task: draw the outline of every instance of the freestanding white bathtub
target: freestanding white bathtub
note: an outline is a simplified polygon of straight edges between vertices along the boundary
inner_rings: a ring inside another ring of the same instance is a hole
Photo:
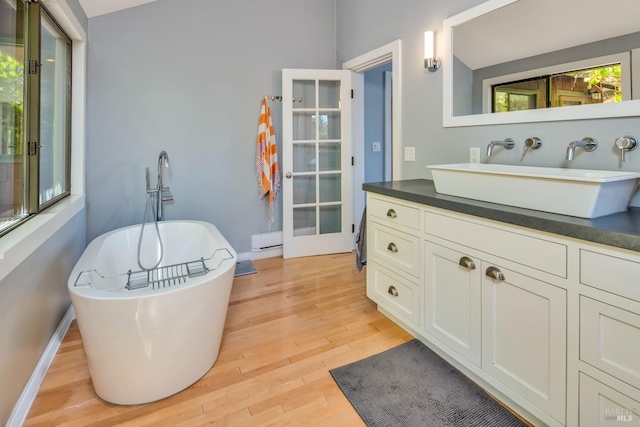
[[[94,388],[98,396],[111,403],[128,405],[151,402],[171,395],[191,385],[207,373],[218,357],[237,258],[236,253],[214,225],[195,221],[166,221],[158,223],[164,247],[163,263],[150,276],[138,266],[137,249],[141,224],[116,230],[98,237],[89,244],[70,275],[68,287],[76,314]],[[155,265],[161,252],[154,225],[150,223],[144,228],[141,263],[146,269]]]

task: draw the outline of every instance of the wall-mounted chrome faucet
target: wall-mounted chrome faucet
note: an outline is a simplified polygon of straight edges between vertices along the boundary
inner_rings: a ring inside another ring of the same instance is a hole
[[[625,161],[625,153],[629,151],[633,151],[637,147],[638,143],[637,139],[632,136],[627,135],[619,137],[615,140],[615,144],[618,149],[620,149],[621,158],[621,162],[624,163]]]
[[[167,153],[163,150],[160,154],[158,160],[158,169],[157,184],[156,188],[151,189],[150,185],[149,168],[146,168],[146,184],[147,194],[153,195],[156,199],[156,217],[157,221],[161,221],[163,217],[163,202],[173,200],[173,196],[169,192],[171,188],[163,186],[163,168],[169,168],[169,158]],[[166,191],[167,195],[163,195]]]
[[[529,150],[536,150],[540,148],[542,144],[542,140],[540,138],[534,137],[530,137],[525,140],[524,146],[523,153],[520,160],[522,160]]]
[[[598,146],[598,142],[594,138],[586,137],[579,141],[573,141],[569,143],[566,153],[566,160],[574,160],[575,149],[578,147],[590,152],[595,150]]]
[[[508,150],[512,149],[515,145],[514,140],[511,138],[507,138],[503,141],[498,141],[500,140],[492,141],[490,142],[487,147],[486,156],[488,157],[492,155],[493,150],[494,146],[501,146]]]

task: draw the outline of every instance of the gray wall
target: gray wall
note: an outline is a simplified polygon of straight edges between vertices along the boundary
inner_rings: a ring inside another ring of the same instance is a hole
[[[452,81],[455,82],[452,93],[452,110],[454,116],[472,114],[472,102],[469,101],[473,99],[473,86],[474,82],[473,75],[473,71],[468,67],[456,56],[452,57],[454,62],[453,69]],[[480,113],[482,110],[480,104]]]
[[[384,142],[385,124],[384,107],[385,77],[384,72],[392,70],[392,65],[389,63],[364,72],[364,78],[365,126],[365,139],[364,143],[365,147],[365,182],[377,182],[384,181],[384,172],[385,150]],[[377,152],[372,151],[372,142],[380,142],[381,147],[381,151]]]
[[[611,119],[449,128],[442,128],[442,101],[443,69],[434,73],[424,69],[422,54],[423,33],[427,30],[436,30],[436,48],[441,52],[443,20],[473,6],[480,4],[483,0],[457,0],[430,2],[419,0],[406,0],[400,3],[387,0],[337,0],[337,30],[338,64],[397,39],[402,39],[402,123],[398,124],[402,132],[402,146],[416,146],[416,162],[403,162],[401,174],[403,179],[430,178],[426,165],[462,162],[469,162],[469,147],[481,147],[483,162],[485,148],[491,140],[512,137],[517,141],[517,148],[509,151],[501,149],[495,151],[489,161],[498,163],[577,168],[640,171],[640,151],[631,152],[624,166],[619,167],[619,153],[613,149],[615,138],[628,133],[640,137],[640,118]],[[592,136],[600,141],[600,147],[593,153],[581,152],[577,153],[573,162],[564,161],[567,143],[585,136]],[[538,136],[545,142],[542,148],[529,154],[520,163],[521,149],[524,140],[531,136]],[[452,64],[443,64],[443,68],[449,68]]]
[[[258,202],[255,163],[257,129],[261,98],[266,95],[281,95],[281,69],[286,68],[335,68],[335,0],[304,2],[296,0],[216,0],[162,0],[142,6],[89,20],[88,120],[87,153],[88,240],[115,228],[141,222],[145,203],[144,166],[151,166],[151,186],[155,185],[158,153],[163,149],[168,152],[172,164],[165,171],[164,184],[170,187],[176,201],[165,205],[165,219],[193,219],[214,222],[238,253],[250,251],[250,235],[267,231],[267,202]],[[278,144],[281,154],[281,102],[272,101],[272,109]],[[272,229],[281,230],[281,197]]]
[[[86,231],[85,210],[83,209],[71,219],[68,223],[49,238],[29,257],[0,281],[0,425],[5,425],[19,397],[27,383],[52,336],[70,305],[70,300],[66,286],[69,275],[85,247]],[[87,18],[77,0],[65,0],[85,30],[87,30]]]
[[[0,425],[5,425],[12,410],[58,325],[70,305],[70,300],[67,289],[67,282],[70,273],[85,247],[85,214],[84,209],[50,238],[29,257],[0,282],[0,310],[1,315],[0,331]]]

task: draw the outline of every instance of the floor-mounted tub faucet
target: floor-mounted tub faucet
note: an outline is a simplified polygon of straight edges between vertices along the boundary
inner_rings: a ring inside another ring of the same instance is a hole
[[[158,162],[158,170],[157,203],[157,219],[158,221],[162,220],[163,216],[163,201],[173,201],[173,196],[169,192],[171,188],[163,186],[163,166],[168,169],[169,165],[169,158],[167,153],[163,150],[159,155]],[[167,195],[163,195],[166,191]]]
[[[569,143],[566,153],[566,160],[570,161],[574,159],[575,149],[579,147],[585,150],[590,152],[595,150],[599,144],[594,138],[586,137],[579,141],[573,141]]]
[[[491,156],[493,151],[494,146],[501,146],[509,150],[513,148],[515,144],[513,139],[511,138],[507,138],[503,141],[492,141],[488,144],[486,154],[487,157]]]
[[[158,160],[158,169],[157,184],[156,188],[150,188],[150,184],[149,167],[146,168],[146,184],[147,194],[156,198],[156,220],[159,221],[163,219],[163,202],[173,200],[173,196],[169,192],[171,188],[163,186],[163,167],[168,168],[169,166],[169,158],[167,153],[163,150],[160,154]],[[168,193],[165,195],[162,193]]]

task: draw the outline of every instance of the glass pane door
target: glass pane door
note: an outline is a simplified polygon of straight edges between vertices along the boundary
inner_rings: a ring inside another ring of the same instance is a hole
[[[292,151],[293,157],[292,169],[293,191],[293,236],[309,236],[342,232],[342,211],[343,207],[341,159],[342,145],[341,125],[342,115],[340,95],[341,89],[341,80],[293,80],[293,97],[299,101],[293,107]]]

